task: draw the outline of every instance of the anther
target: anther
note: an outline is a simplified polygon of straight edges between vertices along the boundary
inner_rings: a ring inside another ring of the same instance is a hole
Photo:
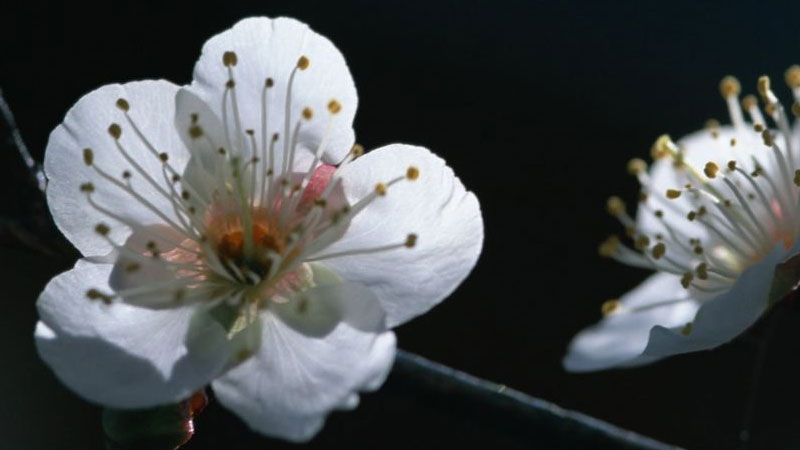
[[[122,131],[120,126],[116,123],[112,123],[109,127],[108,130],[109,134],[115,139],[119,139]]]
[[[744,110],[748,111],[752,108],[756,107],[757,103],[757,99],[754,95],[750,94],[751,95],[747,95],[742,99],[741,103]]]
[[[764,129],[763,125],[759,124],[761,123],[755,123],[753,127],[756,132],[762,132]]]
[[[417,180],[419,176],[420,172],[418,168],[414,166],[409,166],[407,169],[406,174],[406,178],[411,181]]]
[[[737,164],[735,160],[732,160],[727,163],[727,167],[729,171],[734,171],[736,168]]]
[[[693,327],[693,323],[692,322],[688,322],[680,331],[683,336],[687,336],[690,334],[691,334]]]
[[[629,174],[633,175],[637,175],[643,173],[647,170],[647,163],[643,160],[639,158],[632,158],[627,164],[627,170]]]
[[[83,151],[83,159],[84,163],[88,166],[91,166],[93,163],[93,151],[89,148],[85,148]]]
[[[681,284],[683,287],[688,289],[692,282],[694,278],[694,274],[691,272],[685,272],[681,278]]]
[[[225,84],[226,88],[233,89],[235,86],[235,82],[233,79],[229,79]]]
[[[271,78],[266,78],[265,82],[265,86],[266,88],[270,88],[274,86],[274,80]]]
[[[90,193],[94,192],[95,189],[93,183],[89,182],[87,182],[80,185],[80,190],[81,192]]]
[[[660,242],[659,243],[655,245],[652,249],[652,255],[654,259],[659,259],[663,257],[666,252],[666,246],[664,243]]]
[[[612,314],[620,309],[621,304],[620,304],[619,300],[615,299],[611,299],[604,302],[601,306],[601,311],[604,317]]]
[[[674,189],[668,189],[666,192],[666,197],[669,199],[676,199],[680,197],[682,193],[682,191]]]
[[[309,59],[304,55],[298,59],[297,66],[297,68],[301,70],[305,70],[309,67],[310,63]]]
[[[100,223],[95,226],[95,232],[100,235],[103,236],[107,236],[110,231],[110,227],[106,224],[104,223]]]
[[[643,250],[648,248],[650,244],[650,241],[649,237],[645,235],[640,235],[634,242],[634,247],[639,250]]]
[[[719,86],[722,97],[726,99],[730,97],[739,95],[741,91],[741,87],[740,83],[737,78],[729,75],[724,77],[721,81]]]
[[[800,65],[793,65],[787,69],[785,73],[785,80],[788,86],[792,88],[800,88]]]
[[[227,67],[236,66],[238,61],[238,58],[236,53],[232,51],[226,51],[223,55],[223,64]]]
[[[141,267],[141,265],[137,263],[134,262],[129,264],[125,267],[126,272],[132,273],[138,271]]]
[[[355,143],[357,144],[354,144],[351,150],[351,154],[352,153],[354,158],[356,158],[363,155],[365,150],[363,146],[359,144]]]
[[[691,211],[687,214],[687,218],[689,221],[693,221],[697,217],[697,213],[695,211]]]
[[[302,111],[302,117],[307,120],[308,120],[312,119],[313,115],[313,110],[309,107],[305,107]]]
[[[130,179],[132,176],[131,172],[128,170],[124,170],[122,174],[122,178],[126,180]]]
[[[730,146],[732,147],[736,146],[737,142],[736,138],[731,138],[729,142]]]
[[[621,216],[626,213],[626,206],[622,199],[616,196],[612,196],[607,199],[606,205],[606,209],[609,214],[615,217]]]
[[[615,235],[612,235],[598,245],[598,252],[600,256],[605,257],[611,257],[615,255],[620,243],[619,237]]]
[[[697,277],[701,280],[707,280],[708,278],[708,267],[706,263],[702,263],[697,266],[695,270],[696,270]]]
[[[201,126],[195,124],[195,125],[190,126],[189,131],[188,129],[189,135],[192,139],[196,139],[202,137],[204,133],[202,127],[199,127]]]
[[[94,289],[89,289],[86,293],[87,298],[91,300],[101,300],[105,304],[111,304],[112,297],[106,294],[104,294],[98,290],[93,288]]]
[[[651,149],[651,155],[654,160],[660,159],[665,157],[669,155],[671,150],[674,145],[668,135],[665,134],[658,137]]]
[[[715,178],[719,170],[719,168],[717,164],[713,162],[708,162],[705,166],[704,171],[705,175],[710,178],[713,179]]]
[[[377,195],[381,196],[385,196],[387,192],[387,185],[384,183],[377,183],[375,187],[375,191]]]
[[[792,113],[797,117],[800,118],[800,102],[794,102],[791,108]]]
[[[418,235],[412,233],[407,235],[404,245],[408,248],[413,248],[416,244]]]
[[[129,104],[126,99],[122,98],[119,98],[116,102],[116,107],[125,112],[128,112],[130,107]]]
[[[774,143],[774,139],[772,135],[769,130],[764,130],[761,134],[765,146],[772,147]]]
[[[164,152],[163,152],[159,154],[159,160],[163,162],[167,162],[169,158],[168,154]]]
[[[758,78],[757,87],[758,91],[762,98],[765,104],[771,104],[769,96],[771,86],[770,85],[770,80],[768,76],[764,75]]]
[[[342,107],[340,103],[337,100],[334,99],[330,100],[327,106],[330,113],[332,114],[336,114],[340,112]]]
[[[253,129],[249,129],[245,130],[245,133],[250,136],[254,136],[254,132],[255,133]]]
[[[800,170],[796,170],[795,172],[793,181],[795,185],[800,186]]]

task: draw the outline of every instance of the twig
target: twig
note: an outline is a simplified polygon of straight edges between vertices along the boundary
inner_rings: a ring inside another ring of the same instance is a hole
[[[451,414],[464,416],[505,429],[527,443],[534,444],[539,448],[573,448],[647,450],[674,450],[678,448],[618,427],[581,413],[567,410],[556,405],[495,383],[487,381],[399,349],[388,388],[406,391]]]
[[[8,126],[13,144],[19,153],[31,176],[35,182],[38,189],[43,193],[46,185],[46,179],[44,173],[40,164],[34,160],[23,140],[10,107],[4,97],[2,89],[0,89],[0,113]]]

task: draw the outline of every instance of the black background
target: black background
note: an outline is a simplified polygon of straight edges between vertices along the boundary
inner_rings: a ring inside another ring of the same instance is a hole
[[[727,118],[716,84],[724,74],[737,74],[747,92],[753,92],[756,76],[768,73],[787,104],[791,96],[781,81],[788,65],[800,62],[800,7],[787,4],[684,2],[656,5],[645,2],[535,2],[531,1],[339,2],[218,2],[175,4],[164,2],[111,3],[94,7],[26,1],[0,9],[0,82],[32,152],[40,159],[49,133],[79,96],[105,83],[159,77],[186,84],[203,41],[248,15],[295,16],[332,40],[347,58],[361,99],[355,125],[358,140],[369,148],[396,141],[425,145],[444,157],[481,202],[486,228],[485,248],[474,273],[452,297],[428,314],[396,330],[402,348],[676,445],[695,449],[735,448],[750,387],[758,330],[717,350],[674,358],[645,368],[583,375],[565,374],[559,363],[572,334],[599,318],[599,303],[631,288],[647,274],[597,257],[596,244],[619,226],[603,212],[605,197],[616,193],[633,203],[637,185],[624,171],[630,156],[645,157],[654,138],[665,131],[677,137],[701,127],[708,117]],[[65,390],[36,356],[32,340],[36,296],[50,277],[72,265],[73,257],[42,256],[4,238],[0,270],[0,446],[13,449],[100,448],[99,410]],[[335,414],[310,448],[401,448],[482,443],[498,448],[528,448],[500,430],[422,407],[412,398],[386,390],[362,397],[362,405],[354,412]],[[800,447],[800,385],[798,311],[783,306],[775,311],[776,333],[769,346],[757,401],[752,448],[779,449]],[[198,434],[187,450],[285,448],[292,446],[253,435],[232,415],[214,403],[197,421]],[[23,168],[10,146],[0,147],[0,216],[19,217],[33,206]]]

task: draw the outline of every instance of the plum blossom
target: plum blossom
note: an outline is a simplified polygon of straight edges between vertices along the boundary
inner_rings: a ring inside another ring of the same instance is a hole
[[[748,95],[739,101],[740,83],[730,75],[722,80],[720,89],[729,111],[731,124],[722,126],[712,120],[705,128],[674,143],[666,134],[657,140],[651,151],[655,161],[648,171],[645,161],[632,159],[627,168],[642,185],[636,219],[629,216],[621,198],[610,197],[607,210],[622,223],[631,244],[627,244],[614,235],[599,246],[600,254],[628,265],[656,271],[641,284],[618,299],[610,300],[602,304],[603,320],[579,333],[572,341],[563,363],[568,371],[587,371],[643,365],[672,355],[714,348],[729,341],[750,327],[778,298],[771,292],[776,266],[800,251],[800,169],[800,120],[791,125],[789,115],[772,90],[769,77],[761,76],[757,84],[763,107],[759,108],[756,96]],[[795,99],[791,112],[800,117],[800,66],[792,66],[785,75]],[[770,128],[764,116],[769,116],[774,128]]]
[[[473,268],[482,247],[483,225],[478,202],[440,157],[421,147],[395,143],[366,153],[354,140],[353,122],[357,105],[356,89],[343,56],[330,41],[294,19],[248,18],[205,43],[190,85],[181,87],[164,80],[105,85],[81,98],[50,136],[45,155],[48,203],[57,226],[83,255],[73,268],[51,280],[37,301],[40,319],[34,334],[39,354],[64,384],[90,401],[118,408],[139,408],[180,401],[210,383],[218,400],[258,432],[297,441],[308,440],[320,430],[329,411],[356,407],[360,392],[379,388],[394,360],[395,335],[389,330],[427,311],[452,292]]]

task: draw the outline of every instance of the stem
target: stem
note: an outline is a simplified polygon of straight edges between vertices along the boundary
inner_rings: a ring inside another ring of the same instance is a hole
[[[572,448],[650,450],[674,450],[679,448],[665,444],[578,412],[566,410],[554,404],[492,382],[465,373],[402,350],[398,350],[391,378],[386,388],[417,397],[433,408],[444,409],[447,413],[505,429],[522,440],[538,448]]]

